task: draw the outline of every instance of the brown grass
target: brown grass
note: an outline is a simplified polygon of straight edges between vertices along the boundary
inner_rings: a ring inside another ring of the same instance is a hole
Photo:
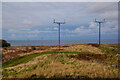
[[[3,70],[4,73],[4,77],[5,77],[5,73],[4,71],[6,71],[6,74],[10,74],[6,77],[19,78],[29,78],[34,76],[34,77],[38,78],[43,77],[43,76],[47,78],[56,77],[66,77],[68,75],[72,77],[83,76],[89,77],[92,78],[100,77],[101,78],[117,78],[118,73],[118,69],[117,68],[113,68],[110,66],[99,63],[94,60],[88,60],[90,61],[83,60],[79,60],[72,58],[71,59],[67,56],[70,55],[70,54],[67,55],[63,53],[59,54],[55,54],[43,55],[35,58],[34,60],[23,65],[19,65],[14,67],[10,67],[6,69]],[[15,73],[13,76],[12,73]],[[13,70],[11,73],[12,68]],[[78,54],[73,54],[76,55]],[[57,55],[57,59],[56,57]]]

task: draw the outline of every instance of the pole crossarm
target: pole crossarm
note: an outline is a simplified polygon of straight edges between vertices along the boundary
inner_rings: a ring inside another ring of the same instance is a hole
[[[52,23],[61,24],[65,24],[66,23],[64,19],[64,22],[56,22],[54,18],[54,22]]]
[[[95,18],[95,22],[98,23],[104,23],[105,21],[105,19],[101,20],[103,21],[97,21]]]

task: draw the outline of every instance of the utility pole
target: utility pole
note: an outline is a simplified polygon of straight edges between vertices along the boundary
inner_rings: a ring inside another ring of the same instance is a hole
[[[101,39],[100,41],[101,35],[101,23],[104,23],[105,21],[105,19],[101,20],[103,21],[97,21],[95,18],[95,22],[98,23],[99,23],[99,47],[100,49]]]
[[[52,23],[55,23],[59,25],[59,52],[60,50],[60,24],[65,24],[65,19],[64,22],[56,22],[54,18],[54,22]]]

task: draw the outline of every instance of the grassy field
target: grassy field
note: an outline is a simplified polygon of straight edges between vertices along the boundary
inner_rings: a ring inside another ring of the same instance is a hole
[[[120,52],[118,46],[116,45],[107,44],[103,44],[101,45],[101,49],[99,49],[97,44],[80,44],[76,45],[65,45],[61,47],[61,51],[59,51],[57,46],[52,47],[46,50],[47,49],[42,50],[42,52],[39,52],[34,46],[34,50],[28,54],[25,53],[26,55],[15,57],[5,62],[3,62],[2,70],[3,78],[82,78],[80,77],[89,78],[118,78],[118,57],[119,57],[118,53]],[[7,54],[3,55],[6,56]],[[38,51],[37,52],[37,53],[34,52]]]

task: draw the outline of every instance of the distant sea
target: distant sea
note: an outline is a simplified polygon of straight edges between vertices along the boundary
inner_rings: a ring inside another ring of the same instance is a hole
[[[7,40],[11,45],[12,46],[35,46],[48,45],[58,45],[58,40]],[[61,40],[61,44],[81,44],[94,43],[98,43],[98,40]],[[110,39],[111,40],[101,40],[101,43],[104,44],[111,44],[118,43],[118,40],[114,40]]]

